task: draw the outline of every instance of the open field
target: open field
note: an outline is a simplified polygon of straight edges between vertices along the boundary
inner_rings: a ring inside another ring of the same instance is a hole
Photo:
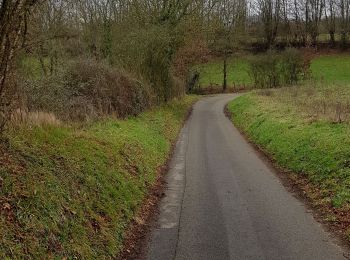
[[[165,163],[169,155],[171,145],[175,140],[190,107],[197,97],[187,97],[179,101],[175,101],[126,120],[118,120],[112,119],[90,124],[81,128],[64,126],[22,126],[14,128],[7,133],[9,140],[8,147],[0,147],[0,203],[1,207],[0,222],[0,259],[34,258],[38,259],[50,257],[55,258],[80,258],[84,259],[101,258],[114,258],[121,248],[125,230],[139,208],[149,189],[158,177],[159,167]]]
[[[217,59],[204,64],[196,66],[200,74],[200,81],[199,83],[201,87],[205,87],[219,85],[221,88],[223,81],[223,61],[218,59]],[[229,59],[228,64],[228,85],[230,86],[237,85],[235,86],[250,85],[252,82],[248,73],[248,63],[244,57],[240,57],[238,58],[233,58]]]
[[[304,87],[286,88],[254,92],[241,97],[235,101],[230,103],[228,108],[232,114],[232,120],[250,139],[264,150],[282,167],[308,180],[319,188],[317,196],[309,190],[305,192],[309,197],[318,199],[315,203],[319,203],[348,211],[350,204],[350,166],[349,162],[350,154],[350,105],[350,90],[346,87],[335,88],[331,87]],[[338,114],[340,108],[342,117],[340,121]]]
[[[312,76],[318,81],[323,81],[326,83],[335,83],[350,84],[350,54],[346,53],[342,54],[330,55],[325,55],[317,57],[313,60],[311,64],[311,68]]]
[[[350,84],[350,54],[345,53],[343,54],[321,55],[313,59],[311,63],[311,75],[315,80],[324,82],[328,84],[333,83]],[[230,59],[228,67],[228,83],[230,87],[234,85],[238,86],[248,86],[252,85],[252,81],[249,75],[249,66],[247,62],[247,57],[243,57]],[[200,73],[200,87],[215,86],[222,87],[223,78],[223,62],[217,59],[198,66],[198,70]]]
[[[330,40],[330,35],[327,33],[321,33],[317,38],[318,42],[323,43],[321,42],[325,43],[328,43]],[[337,33],[336,32],[334,39],[335,37],[335,42],[340,42],[341,40],[341,34]]]

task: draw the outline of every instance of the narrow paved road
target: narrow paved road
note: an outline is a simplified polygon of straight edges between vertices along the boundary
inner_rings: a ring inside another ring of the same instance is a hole
[[[181,259],[191,260],[238,259],[323,259],[327,260],[344,259],[342,250],[314,219],[301,202],[288,193],[270,168],[257,156],[252,147],[248,144],[225,116],[223,110],[226,103],[233,99],[236,95],[219,95],[212,97],[204,98],[196,104],[192,115],[182,132],[167,179],[168,185],[165,198],[161,202],[159,219],[153,230],[148,250],[148,259],[156,260]]]

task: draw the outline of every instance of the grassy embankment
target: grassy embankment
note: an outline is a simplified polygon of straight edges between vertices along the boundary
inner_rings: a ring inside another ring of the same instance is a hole
[[[323,119],[317,119],[310,113],[301,107],[297,107],[290,98],[291,103],[287,104],[287,99],[278,97],[285,94],[280,91],[272,91],[271,96],[267,96],[256,93],[252,93],[241,97],[229,104],[229,109],[232,114],[235,125],[244,131],[252,141],[260,146],[275,159],[278,164],[296,173],[300,173],[305,175],[314,183],[320,185],[324,193],[325,197],[331,199],[332,205],[338,207],[343,206],[346,204],[350,205],[350,127],[349,123],[336,123]]]
[[[234,124],[244,132],[248,138],[264,150],[278,165],[292,172],[288,175],[296,182],[300,184],[305,193],[316,207],[320,208],[323,213],[323,219],[327,221],[349,239],[350,239],[350,141],[350,89],[347,84],[342,86],[330,85],[323,85],[319,86],[303,86],[273,90],[258,91],[240,97],[228,105]]]
[[[167,160],[172,144],[175,140],[190,107],[196,97],[187,97],[184,99],[125,120],[106,120],[81,127],[63,126],[30,126],[14,128],[8,132],[9,143],[7,148],[1,148],[0,167],[0,258],[16,259],[29,257],[37,259],[54,258],[79,258],[86,259],[115,257],[121,249],[124,232],[140,207],[149,189],[155,182],[158,176],[159,169]]]
[[[228,107],[232,114],[232,119],[236,126],[246,133],[249,139],[258,145],[275,160],[277,164],[304,178],[309,181],[316,187],[316,191],[310,189],[305,191],[315,205],[321,205],[326,208],[331,207],[338,209],[329,211],[325,217],[330,222],[337,223],[350,239],[349,213],[350,207],[350,80],[349,70],[350,64],[350,56],[337,56],[322,56],[313,60],[311,70],[315,81],[300,86],[270,90],[256,91],[241,97],[230,103]]]

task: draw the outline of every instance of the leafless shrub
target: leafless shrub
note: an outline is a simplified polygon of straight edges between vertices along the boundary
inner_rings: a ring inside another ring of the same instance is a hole
[[[37,111],[41,111],[54,114],[62,120],[76,120],[81,121],[93,119],[103,116],[112,115],[121,118],[131,115],[137,115],[152,104],[152,96],[148,87],[125,72],[115,69],[92,60],[85,60],[73,63],[64,70],[54,75],[48,76],[38,80],[28,80],[23,84],[22,89],[24,94],[22,98],[25,104],[23,107],[27,108],[29,112]]]
[[[252,57],[249,60],[250,75],[254,83],[257,88],[274,88],[283,86],[288,85],[294,85],[296,84],[306,77],[308,68],[307,64],[304,60],[301,52],[295,49],[288,49],[282,52],[269,51],[265,54]]]

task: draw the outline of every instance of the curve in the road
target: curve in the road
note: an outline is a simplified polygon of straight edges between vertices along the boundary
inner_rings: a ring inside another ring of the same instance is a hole
[[[224,106],[237,95],[219,95],[212,97],[204,98],[195,105],[192,115],[182,131],[167,179],[168,185],[165,198],[161,201],[159,218],[153,230],[148,250],[148,259],[156,260],[179,259],[200,260],[211,259],[327,259],[343,259],[343,251],[314,219],[305,206],[287,191],[273,172],[257,155],[252,147],[244,139],[223,113]]]

